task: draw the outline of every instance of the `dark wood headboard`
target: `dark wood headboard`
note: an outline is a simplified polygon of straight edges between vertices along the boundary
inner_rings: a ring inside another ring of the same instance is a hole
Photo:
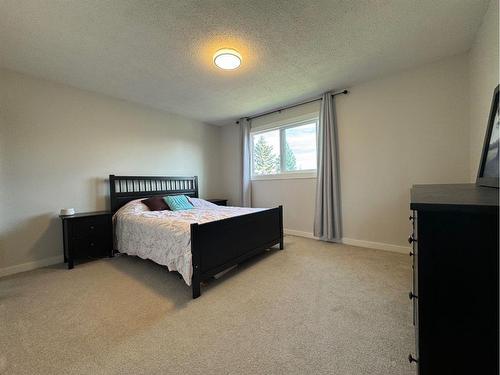
[[[198,198],[198,176],[184,177],[156,176],[121,176],[109,175],[110,188],[111,210],[114,213],[121,207],[132,200],[157,196],[174,195],[183,194],[192,197]]]

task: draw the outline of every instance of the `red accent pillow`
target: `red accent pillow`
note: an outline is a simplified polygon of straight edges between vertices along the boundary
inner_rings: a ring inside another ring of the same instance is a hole
[[[143,203],[152,211],[170,210],[169,209],[169,208],[165,201],[164,201],[163,197],[159,196],[155,196],[148,198],[141,201]]]

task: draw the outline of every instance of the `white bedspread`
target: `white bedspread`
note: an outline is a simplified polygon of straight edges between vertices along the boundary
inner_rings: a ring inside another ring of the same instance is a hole
[[[182,276],[187,284],[191,286],[192,270],[192,262],[190,236],[190,224],[195,223],[200,224],[259,211],[263,209],[218,206],[204,200],[190,198],[195,208],[189,210],[175,211],[151,211],[139,200],[131,201],[118,210],[114,216],[116,250],[129,255],[135,255],[145,259],[149,259],[159,264],[167,266],[170,271],[178,271]]]

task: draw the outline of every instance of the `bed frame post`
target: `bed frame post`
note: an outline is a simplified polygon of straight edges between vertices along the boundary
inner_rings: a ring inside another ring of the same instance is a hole
[[[193,299],[198,298],[201,294],[200,286],[201,282],[200,276],[201,272],[201,268],[200,261],[201,260],[198,234],[199,224],[194,223],[190,225],[191,239],[191,243],[192,265],[193,269],[192,280],[192,287]]]
[[[198,198],[198,177],[196,176],[194,176],[195,192],[195,196],[193,197]]]
[[[284,242],[283,223],[283,207],[281,204],[279,207],[279,218],[280,236],[279,249],[282,250],[284,249]]]
[[[115,202],[116,189],[115,180],[115,175],[109,175],[110,191],[110,208],[113,213],[115,212],[115,206],[114,208]]]

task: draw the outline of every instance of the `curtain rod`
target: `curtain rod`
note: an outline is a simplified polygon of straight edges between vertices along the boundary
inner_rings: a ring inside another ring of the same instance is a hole
[[[265,116],[271,114],[276,113],[299,106],[322,100],[322,97],[319,97],[312,99],[298,103],[287,106],[277,109],[266,112],[252,116],[244,117],[248,120],[250,120]],[[344,89],[344,90],[337,92],[332,93],[332,97],[334,96],[341,95],[345,95],[349,93],[348,89]],[[236,124],[239,124],[239,121],[236,121]]]

